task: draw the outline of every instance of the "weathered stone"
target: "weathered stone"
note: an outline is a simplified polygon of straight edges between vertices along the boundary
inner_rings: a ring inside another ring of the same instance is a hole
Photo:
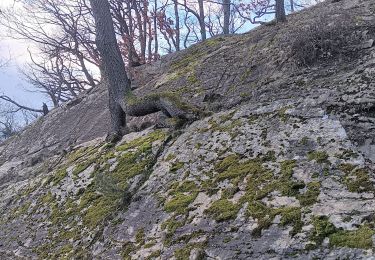
[[[360,24],[353,32],[369,39],[374,38],[374,1],[344,0],[336,5],[327,2],[289,17],[284,27],[264,26],[247,34],[214,38],[183,51],[165,56],[155,63],[136,68],[133,77],[137,95],[160,91],[177,91],[183,93],[182,98],[201,108],[214,110],[212,115],[198,120],[176,131],[150,128],[126,135],[114,148],[103,143],[108,124],[107,95],[103,85],[76,100],[52,111],[17,136],[0,145],[0,259],[47,259],[52,258],[119,259],[126,257],[134,259],[171,259],[178,256],[189,259],[372,259],[375,217],[375,195],[374,179],[375,83],[374,54],[371,49],[357,49],[346,57],[329,58],[308,68],[297,68],[288,56],[288,45],[294,40],[290,36],[297,26],[308,26],[318,15],[323,15],[333,26],[340,16],[356,18]],[[158,114],[130,120],[136,130],[157,122]]]
[[[364,43],[363,42],[362,48],[364,49],[368,49],[373,47],[374,45],[374,41],[373,39],[369,39],[369,40]]]

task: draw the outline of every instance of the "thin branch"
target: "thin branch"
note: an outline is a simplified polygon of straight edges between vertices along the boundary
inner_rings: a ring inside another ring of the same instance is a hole
[[[43,110],[41,109],[36,109],[25,106],[22,105],[18,103],[9,97],[5,95],[1,95],[0,98],[1,99],[5,101],[9,102],[21,109],[33,112],[42,113],[43,113]]]

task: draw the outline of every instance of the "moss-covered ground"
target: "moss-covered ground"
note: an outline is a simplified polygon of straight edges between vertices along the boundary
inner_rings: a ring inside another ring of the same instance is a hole
[[[69,259],[76,256],[80,256],[84,258],[90,257],[88,252],[84,247],[76,246],[76,241],[80,241],[84,237],[90,237],[95,240],[97,236],[102,231],[102,227],[121,209],[126,209],[130,194],[127,190],[131,179],[135,176],[149,174],[155,160],[152,150],[154,141],[164,141],[167,135],[164,131],[158,130],[115,147],[104,144],[99,144],[95,146],[79,148],[68,154],[60,163],[57,170],[48,175],[43,182],[45,186],[58,189],[68,178],[77,183],[80,179],[80,174],[89,167],[93,166],[94,170],[91,174],[90,183],[73,194],[66,194],[64,201],[51,192],[43,194],[36,194],[38,203],[32,206],[30,201],[26,201],[14,211],[13,218],[30,215],[31,216],[37,211],[42,211],[45,215],[43,222],[51,223],[45,245],[38,246],[34,251],[40,258],[59,259]],[[116,166],[110,171],[109,159],[116,160]],[[37,187],[26,191],[31,194],[37,192]],[[136,238],[140,240],[141,230]],[[69,173],[68,168],[72,169]]]

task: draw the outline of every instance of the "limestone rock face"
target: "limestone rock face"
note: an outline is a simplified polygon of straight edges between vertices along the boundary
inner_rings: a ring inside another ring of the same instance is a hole
[[[375,219],[375,188],[374,184],[375,162],[375,49],[371,40],[375,39],[375,1],[343,0],[336,3],[324,3],[290,16],[286,25],[266,25],[243,35],[213,38],[181,52],[166,56],[156,63],[138,68],[132,74],[139,95],[156,91],[176,91],[196,106],[214,113],[179,129],[157,129],[153,126],[159,115],[128,119],[136,131],[126,135],[115,147],[104,142],[108,124],[107,95],[103,85],[40,119],[17,136],[0,145],[0,259],[260,259],[374,259]],[[320,14],[328,24],[337,25],[340,17],[357,21],[349,34],[360,37],[355,45],[346,46],[346,55],[330,56],[326,54],[308,67],[297,66],[289,48],[295,27],[308,26]]]

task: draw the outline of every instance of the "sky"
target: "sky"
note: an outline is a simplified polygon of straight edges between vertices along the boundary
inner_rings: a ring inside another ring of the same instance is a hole
[[[4,60],[9,61],[6,65],[0,68],[0,94],[3,95],[3,94],[7,95],[21,104],[35,108],[41,108],[43,102],[49,101],[43,94],[32,91],[32,87],[29,83],[24,81],[19,71],[19,69],[23,67],[28,57],[27,49],[30,45],[24,41],[11,39],[5,36],[7,29],[0,25],[0,32],[2,32],[0,36],[0,60]],[[1,9],[13,4],[13,0],[0,0],[0,9]]]

